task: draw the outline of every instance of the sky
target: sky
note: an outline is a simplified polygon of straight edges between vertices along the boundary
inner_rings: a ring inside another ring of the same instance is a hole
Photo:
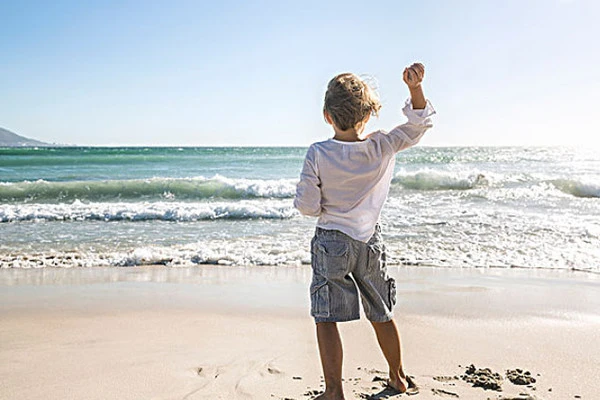
[[[401,79],[403,68],[418,60],[427,67],[423,89],[437,111],[433,128],[422,141],[423,146],[570,145],[600,147],[600,133],[595,120],[600,99],[600,2],[594,0],[418,1],[183,1],[15,1],[0,2],[0,127],[43,141],[77,145],[268,146],[303,146],[332,136],[331,128],[323,121],[322,104],[327,82],[339,72],[354,72],[375,82],[383,104],[379,119],[371,119],[366,130],[390,129],[406,120],[400,111],[409,93]]]

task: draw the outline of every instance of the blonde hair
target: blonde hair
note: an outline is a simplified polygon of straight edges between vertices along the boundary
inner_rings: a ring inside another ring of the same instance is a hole
[[[377,116],[381,106],[379,99],[375,91],[371,87],[355,74],[349,73],[343,73],[334,77],[328,84],[324,102],[324,106],[323,110],[329,114],[335,126],[341,130],[347,130],[355,127],[370,115]]]

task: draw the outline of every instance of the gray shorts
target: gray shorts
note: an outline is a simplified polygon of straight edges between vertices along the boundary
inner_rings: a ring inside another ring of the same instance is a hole
[[[360,319],[358,296],[359,291],[366,317],[372,322],[386,322],[392,319],[392,310],[396,302],[396,281],[387,274],[385,245],[382,240],[380,228],[377,224],[375,233],[367,243],[356,240],[339,231],[317,228],[311,243],[311,262],[313,273],[310,289],[311,305],[311,315],[315,318],[315,322],[339,322]]]

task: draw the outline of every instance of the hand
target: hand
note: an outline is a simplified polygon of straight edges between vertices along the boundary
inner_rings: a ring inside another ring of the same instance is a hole
[[[425,69],[422,63],[414,63],[409,67],[404,69],[403,75],[403,79],[409,88],[409,89],[413,89],[419,87],[424,77]]]

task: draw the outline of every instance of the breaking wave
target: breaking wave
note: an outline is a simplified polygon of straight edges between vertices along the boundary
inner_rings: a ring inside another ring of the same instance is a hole
[[[478,173],[466,174],[427,170],[410,173],[402,172],[395,175],[391,184],[399,185],[407,189],[420,190],[465,190],[472,189],[479,186],[486,186],[490,183],[488,179],[484,174]]]
[[[550,181],[558,190],[576,197],[585,198],[600,198],[600,183],[584,182],[584,181],[564,179]]]
[[[89,221],[93,220],[106,221],[143,221],[152,220],[175,221],[191,221],[225,219],[288,219],[297,214],[291,203],[273,200],[208,203],[163,202],[143,203],[85,203],[77,200],[69,204],[41,204],[9,205],[0,208],[0,222],[41,221]]]
[[[195,200],[211,198],[234,199],[259,198],[290,198],[294,196],[296,180],[292,179],[267,180],[255,179],[232,179],[216,175],[211,178],[202,177],[188,178],[161,178],[126,180],[84,181],[59,182],[42,180],[0,184],[0,201],[10,202],[61,201],[86,200],[90,201],[133,200]]]

